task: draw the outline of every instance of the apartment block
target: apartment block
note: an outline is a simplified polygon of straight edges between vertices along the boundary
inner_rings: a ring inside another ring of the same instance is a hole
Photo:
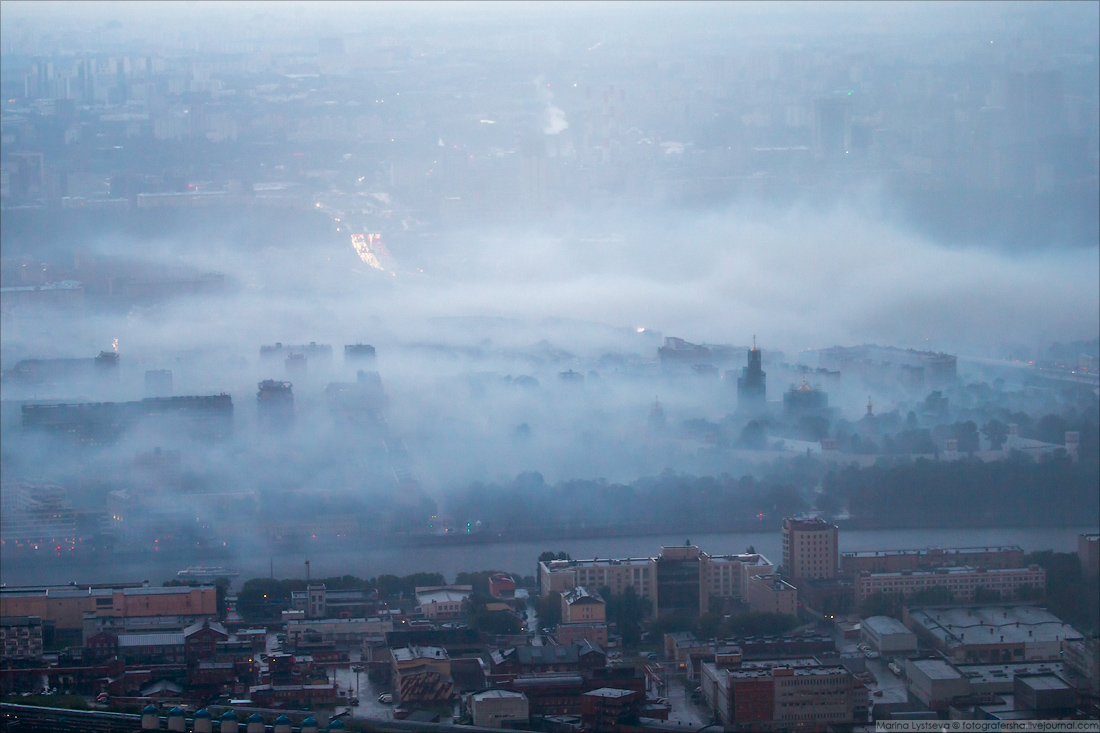
[[[1003,599],[1013,599],[1022,588],[1042,590],[1045,586],[1046,572],[1039,565],[1031,565],[1026,568],[992,569],[968,567],[952,568],[940,568],[930,571],[903,571],[895,573],[860,573],[855,579],[856,602],[860,603],[876,593],[887,593],[909,595],[915,592],[932,588],[943,588],[952,592],[957,601],[972,601],[979,589],[998,592]]]
[[[808,519],[788,518],[783,521],[782,539],[784,575],[797,585],[800,579],[836,579],[839,569],[838,546],[838,527],[819,518]]]

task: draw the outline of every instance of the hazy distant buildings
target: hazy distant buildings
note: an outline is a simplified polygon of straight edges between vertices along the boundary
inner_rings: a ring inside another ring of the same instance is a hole
[[[291,355],[301,355],[311,360],[332,360],[332,345],[312,343],[301,345],[285,345],[279,341],[274,344],[260,346],[260,354],[261,358],[286,358]]]
[[[39,385],[70,381],[81,381],[92,377],[117,379],[119,360],[119,353],[101,351],[97,357],[89,358],[29,359],[19,361],[4,375],[5,381],[10,380],[16,383]]]
[[[665,430],[667,421],[665,412],[659,400],[655,400],[648,417],[648,423],[650,431],[655,434],[661,433]]]
[[[376,355],[376,351],[373,345],[357,343],[344,346],[344,356],[345,362],[362,361],[373,361]]]
[[[828,410],[828,394],[819,388],[811,387],[804,381],[800,387],[792,386],[784,395],[784,409],[786,414],[791,417],[807,415],[820,415]]]
[[[737,380],[738,409],[743,412],[751,414],[759,414],[764,412],[766,408],[766,374],[762,369],[762,352],[757,348],[754,337],[753,348],[748,351],[748,361],[747,366],[742,368],[741,376]]]
[[[173,387],[173,375],[171,370],[165,369],[158,370],[147,370],[145,373],[145,392],[147,397],[167,397],[172,395]]]
[[[196,437],[224,438],[233,430],[233,408],[231,396],[225,394],[206,396],[184,396],[145,398],[139,401],[115,403],[111,402],[66,404],[23,404],[22,409],[22,423],[24,430],[40,430],[91,444],[111,442],[138,423],[153,420],[156,426],[171,429],[181,429]]]
[[[816,158],[842,158],[849,153],[851,146],[852,129],[850,92],[846,95],[835,95],[814,101],[813,149]]]
[[[294,414],[294,401],[291,382],[272,380],[265,380],[258,383],[257,402],[257,413],[260,423],[270,429],[280,430],[287,428],[293,420]]]

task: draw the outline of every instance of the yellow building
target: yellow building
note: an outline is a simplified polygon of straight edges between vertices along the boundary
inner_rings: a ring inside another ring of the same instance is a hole
[[[45,622],[52,622],[57,630],[82,630],[84,613],[93,613],[98,617],[187,616],[204,615],[217,616],[216,588],[211,585],[199,587],[146,587],[100,588],[84,587],[21,587],[0,589],[0,616],[38,616]]]

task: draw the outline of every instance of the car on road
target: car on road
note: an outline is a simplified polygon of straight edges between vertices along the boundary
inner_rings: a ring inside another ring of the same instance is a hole
[[[881,657],[880,653],[870,650],[864,651],[864,654],[867,659],[877,659]]]
[[[642,655],[645,659],[650,660],[655,660],[657,657],[656,653],[652,652],[647,652]]]
[[[382,704],[393,704],[393,697],[392,693],[382,693],[377,698],[378,702]]]

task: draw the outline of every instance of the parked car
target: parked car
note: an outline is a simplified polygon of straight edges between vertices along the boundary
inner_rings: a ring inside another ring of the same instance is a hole
[[[96,702],[101,704],[105,704],[109,702],[109,697],[106,691],[98,694],[96,698]]]
[[[642,655],[645,659],[650,660],[655,660],[657,657],[656,653],[652,652],[647,652]]]
[[[870,650],[864,652],[865,657],[869,659],[877,659],[881,657],[880,653]]]
[[[379,703],[384,704],[393,704],[393,697],[392,693],[382,693],[377,698]]]

